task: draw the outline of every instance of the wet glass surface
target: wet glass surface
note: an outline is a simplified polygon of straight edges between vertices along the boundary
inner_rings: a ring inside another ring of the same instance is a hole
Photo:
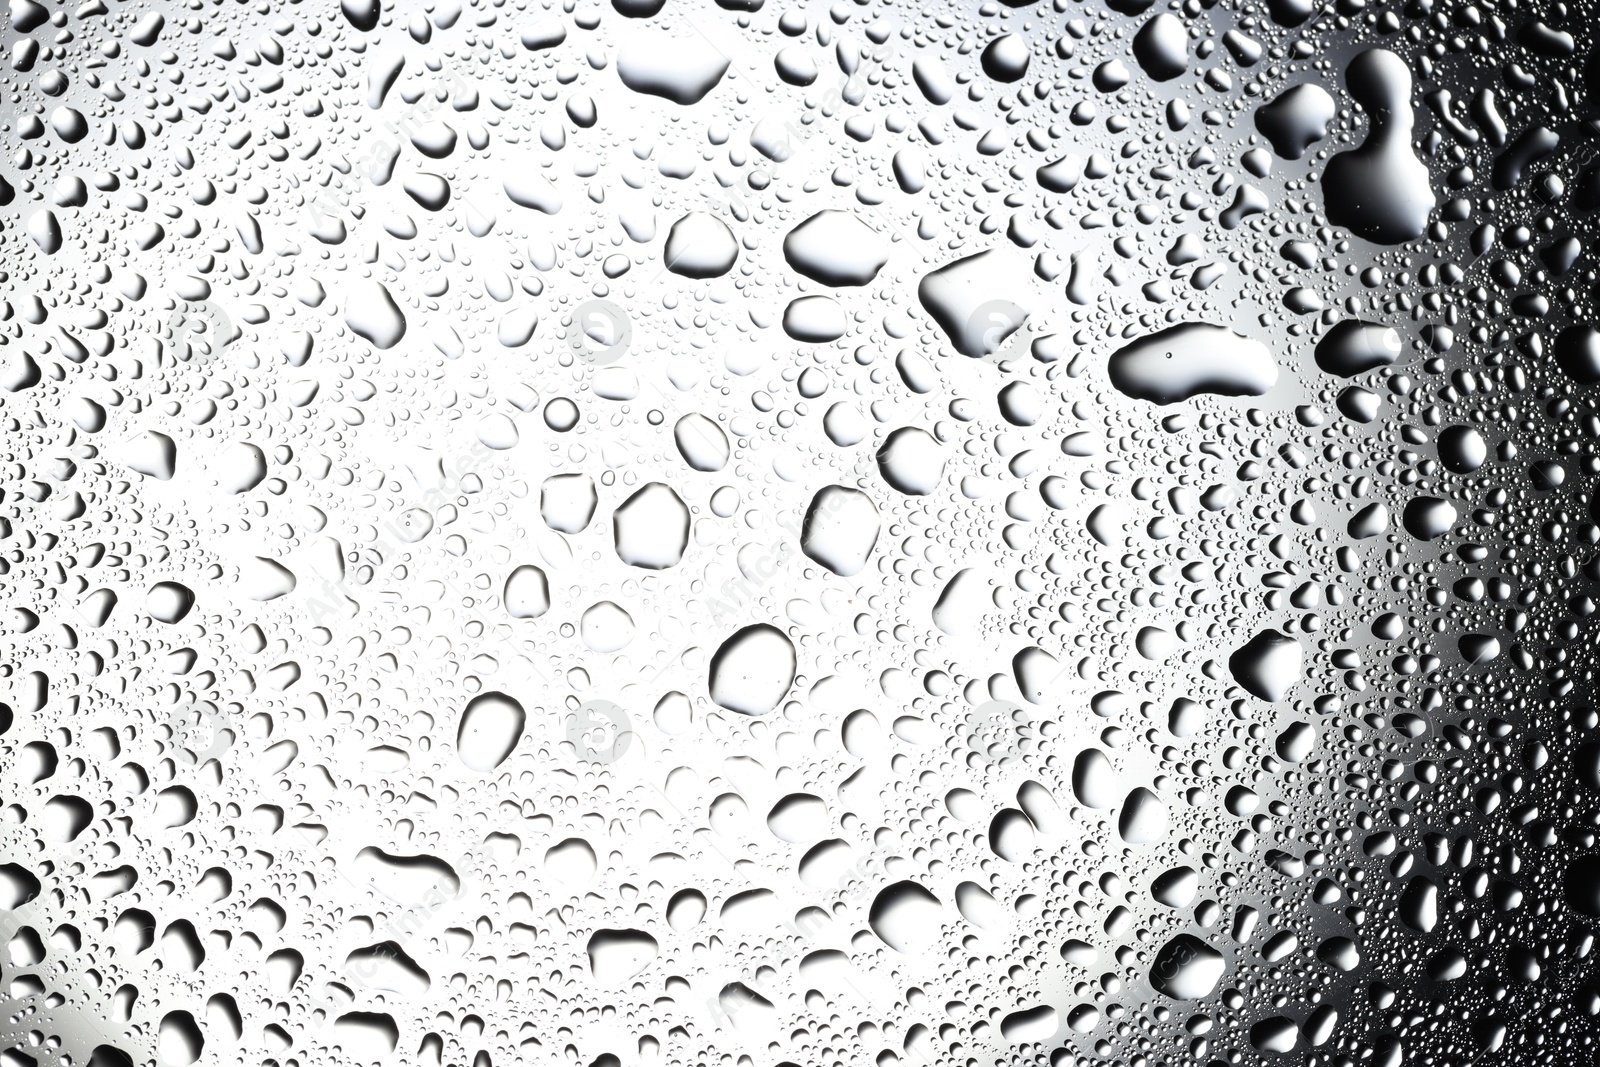
[[[1587,1064],[1596,1058],[1600,739],[1593,710],[1600,419],[1594,211],[1600,204],[1600,76],[1590,12],[1577,3],[1051,0],[1032,4],[655,0],[275,4],[10,0],[3,37],[0,191],[0,804],[0,1062],[6,1067],[385,1064],[616,1067]]]

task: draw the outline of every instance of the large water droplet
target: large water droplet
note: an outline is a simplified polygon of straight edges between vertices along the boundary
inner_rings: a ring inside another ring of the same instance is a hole
[[[767,624],[755,624],[741,629],[726,640],[711,659],[708,680],[711,698],[720,706],[745,715],[764,715],[778,706],[794,683],[797,669],[795,646],[779,629]]]
[[[613,516],[614,545],[618,556],[627,565],[652,570],[660,570],[675,566],[681,561],[688,545],[690,517],[688,509],[676,492],[664,483],[652,482],[641,488],[616,509]]]
[[[387,288],[377,281],[368,280],[351,284],[345,308],[345,321],[351,330],[380,349],[391,349],[404,337],[407,327],[406,319]]]
[[[1235,679],[1246,691],[1260,699],[1274,702],[1283,699],[1289,689],[1301,676],[1303,655],[1299,641],[1274,629],[1267,629],[1258,633],[1229,657],[1229,668]]]
[[[866,564],[878,537],[880,523],[877,510],[870,497],[860,491],[832,484],[818,491],[806,513],[801,536],[801,547],[806,555],[835,573],[847,577],[859,573]]]
[[[903,954],[918,954],[938,942],[942,918],[940,901],[926,887],[909,880],[902,880],[884,888],[875,896],[869,912],[868,920],[873,932],[886,944]]]
[[[470,700],[461,714],[456,742],[458,756],[463,764],[476,771],[491,771],[505,761],[522,738],[527,716],[521,703],[501,692],[485,692]]]
[[[1126,395],[1160,404],[1170,404],[1204,394],[1228,396],[1254,396],[1266,393],[1278,380],[1278,368],[1269,351],[1258,342],[1227,329],[1203,323],[1188,323],[1171,327],[1125,345],[1110,357],[1107,370],[1113,385]]]
[[[802,274],[824,284],[837,287],[862,286],[871,282],[889,259],[890,243],[852,212],[830,209],[816,213],[789,232],[783,243],[784,255],[790,266]]]

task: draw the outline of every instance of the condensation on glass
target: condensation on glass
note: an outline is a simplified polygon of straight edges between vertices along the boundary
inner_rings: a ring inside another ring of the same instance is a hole
[[[641,1067],[1592,1063],[1597,1055],[1600,743],[1593,706],[1600,454],[1593,210],[1600,205],[1600,68],[1583,4],[1254,0],[972,2],[687,0],[220,3],[12,0],[4,19],[0,183],[0,803],[0,1060],[5,1067],[380,1064]]]

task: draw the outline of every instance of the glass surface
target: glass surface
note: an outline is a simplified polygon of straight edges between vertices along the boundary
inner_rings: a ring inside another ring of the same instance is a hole
[[[0,1066],[397,1065],[424,1067],[876,1067],[1593,1064],[1600,1002],[1600,738],[1594,706],[1600,404],[1593,210],[1600,205],[1600,82],[1591,9],[1579,2],[680,0],[287,3],[11,0],[0,45]]]

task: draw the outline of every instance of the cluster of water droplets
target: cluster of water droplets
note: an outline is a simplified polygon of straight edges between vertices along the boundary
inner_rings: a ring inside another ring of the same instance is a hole
[[[6,445],[0,495],[1,1046],[6,1067],[198,1063],[806,1067],[833,1065],[1591,1062],[1600,1005],[1591,931],[1600,918],[1600,720],[1592,709],[1600,419],[1592,213],[1600,204],[1600,66],[1579,4],[1089,0],[956,4],[655,0],[208,5],[12,0],[4,21],[5,161],[0,167],[0,410]]]

